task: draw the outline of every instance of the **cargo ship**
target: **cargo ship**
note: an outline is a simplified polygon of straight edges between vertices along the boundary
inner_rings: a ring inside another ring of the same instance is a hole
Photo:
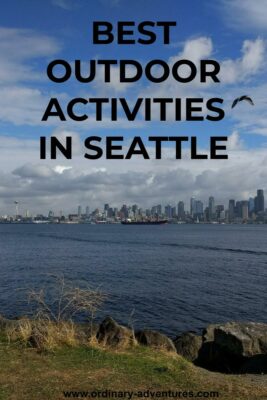
[[[126,225],[160,225],[168,223],[168,221],[167,219],[163,219],[161,220],[127,220],[121,221],[121,224]]]

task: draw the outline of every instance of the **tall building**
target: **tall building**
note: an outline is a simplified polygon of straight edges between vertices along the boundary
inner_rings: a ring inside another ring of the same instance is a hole
[[[82,212],[82,208],[80,204],[78,207],[78,216],[81,217]]]
[[[195,203],[195,210],[194,217],[201,218],[203,215],[203,205],[202,201],[197,200]]]
[[[132,211],[134,214],[135,215],[139,214],[138,213],[138,205],[134,204],[132,207]]]
[[[177,214],[177,212],[176,207],[172,207],[171,210],[171,214],[172,218],[176,218]]]
[[[190,215],[193,217],[196,211],[196,201],[194,197],[191,197],[190,202]]]
[[[241,219],[242,217],[242,201],[237,201],[235,207],[235,217],[236,217]]]
[[[255,203],[254,198],[250,197],[249,200],[248,205],[248,209],[250,214],[254,212],[255,208]]]
[[[183,201],[179,201],[178,206],[178,218],[182,220],[184,219],[185,215],[185,206]]]
[[[235,217],[235,201],[234,199],[230,199],[229,201],[228,212],[228,218],[229,222],[233,222]]]
[[[209,199],[209,219],[210,221],[214,219],[215,217],[215,200],[213,196],[210,196]]]
[[[242,201],[242,219],[244,220],[248,220],[248,201]]]
[[[109,207],[109,209],[107,211],[107,216],[108,218],[112,218],[114,216],[114,212],[113,208]]]
[[[216,215],[216,220],[221,220],[223,219],[225,215],[224,210],[224,205],[218,205],[217,204],[215,213]]]
[[[152,216],[155,216],[153,217],[157,216],[157,206],[153,206],[151,209],[151,212]]]
[[[86,206],[86,217],[89,217],[90,211],[90,210],[89,206]]]
[[[167,218],[172,218],[172,209],[171,205],[167,205],[166,207],[165,205],[165,214]]]
[[[265,207],[264,200],[264,191],[262,189],[258,189],[257,192],[257,196],[255,198],[255,212],[256,214],[262,212],[264,212]]]
[[[159,216],[162,215],[162,206],[161,205],[157,205],[157,213]]]

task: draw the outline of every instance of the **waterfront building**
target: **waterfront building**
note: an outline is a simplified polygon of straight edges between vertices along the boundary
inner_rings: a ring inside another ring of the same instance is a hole
[[[185,206],[183,201],[179,201],[178,204],[178,219],[183,220],[184,220],[185,216]]]
[[[171,205],[167,205],[166,207],[165,205],[165,214],[167,218],[172,218],[172,209]]]
[[[265,207],[264,198],[264,191],[262,189],[258,189],[257,192],[257,196],[255,198],[255,212],[256,214],[264,212]]]
[[[235,201],[234,199],[230,199],[229,201],[228,212],[228,220],[230,223],[234,221],[235,215]]]
[[[242,201],[242,219],[246,221],[248,220],[249,213],[248,212],[248,201]]]
[[[209,207],[208,205],[209,211],[209,221],[211,221],[215,219],[215,200],[213,196],[210,196],[209,199]]]
[[[196,201],[194,197],[191,197],[190,202],[190,213],[191,217],[193,217],[196,211]]]

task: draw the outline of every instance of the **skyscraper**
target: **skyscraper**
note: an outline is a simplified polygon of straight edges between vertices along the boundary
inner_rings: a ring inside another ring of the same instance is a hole
[[[250,197],[249,200],[248,209],[249,207],[249,213],[255,212],[254,211],[255,203],[254,198]]]
[[[165,214],[167,218],[172,218],[172,209],[171,205],[167,205],[166,207],[165,205]]]
[[[264,212],[265,207],[264,200],[264,191],[262,189],[258,189],[257,192],[257,196],[255,198],[255,205],[254,203],[255,212],[256,214],[262,212]]]
[[[202,201],[198,200],[195,203],[195,212],[194,217],[201,218],[203,215],[203,205]]]
[[[196,212],[196,201],[194,197],[193,196],[190,200],[190,215],[193,217]]]
[[[214,219],[215,217],[215,200],[213,196],[210,196],[209,199],[209,219],[210,221]]]
[[[229,208],[228,206],[229,211],[228,216],[229,222],[233,222],[235,217],[235,201],[234,199],[230,199],[229,202]]]
[[[185,208],[184,203],[183,201],[179,201],[178,206],[178,218],[180,219],[184,219],[185,215]]]
[[[242,201],[242,218],[243,220],[247,220],[248,218],[248,201]]]

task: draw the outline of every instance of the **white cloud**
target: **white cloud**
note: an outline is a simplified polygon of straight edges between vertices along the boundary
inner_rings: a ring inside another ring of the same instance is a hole
[[[26,178],[40,178],[38,179],[47,178],[51,178],[51,176],[56,173],[49,167],[50,166],[40,164],[36,164],[34,165],[30,163],[28,163],[19,168],[18,168],[13,171],[13,174],[16,175]]]
[[[267,4],[266,0],[221,0],[221,5],[226,17],[226,21],[230,24],[232,28],[245,30],[246,31],[251,28],[257,31],[267,30]]]
[[[57,173],[62,174],[65,170],[69,170],[73,168],[71,166],[67,166],[57,165],[52,169]]]
[[[43,35],[31,30],[25,29],[16,29],[0,27],[0,51],[1,55],[0,66],[0,120],[11,123],[16,125],[25,124],[33,125],[40,124],[43,110],[46,102],[45,97],[41,90],[25,85],[37,81],[42,81],[44,77],[34,65],[39,58],[50,57],[59,51],[60,47],[56,40],[46,35]]]
[[[238,132],[239,131],[235,131],[230,135],[228,137],[227,146],[228,150],[232,151],[236,150],[240,150],[244,148],[244,144],[242,140],[241,141],[240,136]]]
[[[15,60],[28,60],[34,58],[50,56],[56,53],[60,48],[58,43],[52,38],[46,35],[43,35],[29,29],[18,29],[6,28],[0,27],[0,50],[2,59]]]
[[[52,0],[52,4],[61,8],[68,11],[73,9],[77,4],[77,0]]]
[[[209,195],[215,195],[217,203],[227,203],[228,198],[245,199],[247,195],[253,195],[257,188],[262,187],[262,183],[267,181],[267,157],[265,148],[247,149],[240,143],[238,132],[233,132],[229,137],[228,147],[229,151],[229,160],[191,160],[188,156],[188,150],[184,152],[185,158],[178,160],[174,160],[174,152],[167,148],[163,149],[164,160],[144,160],[140,157],[135,157],[131,160],[106,160],[104,156],[100,160],[91,161],[83,158],[83,148],[80,154],[74,154],[73,159],[47,160],[41,161],[39,157],[38,140],[34,141],[5,138],[0,140],[0,147],[4,149],[0,162],[0,171],[6,170],[0,173],[0,214],[14,212],[13,202],[15,198],[21,203],[21,210],[28,209],[32,212],[46,212],[52,208],[56,211],[62,209],[66,212],[75,211],[77,204],[88,205],[95,207],[108,202],[113,206],[119,206],[123,203],[131,204],[136,203],[144,207],[160,203],[165,204],[170,203],[174,205],[180,200],[188,201],[190,197],[194,195],[206,202]],[[149,152],[154,155],[154,149],[150,148]]]
[[[0,120],[11,123],[17,125],[27,124],[28,125],[37,125],[41,124],[42,112],[45,108],[46,104],[46,100],[41,91],[37,89],[33,89],[26,87],[15,86],[0,86]]]
[[[207,37],[199,37],[197,38],[191,39],[185,42],[183,51],[182,52],[179,56],[179,58],[183,58],[191,60],[196,63],[200,60],[208,58],[212,53],[213,51],[213,44],[211,38]],[[172,58],[171,61],[173,61]]]
[[[255,40],[245,40],[242,46],[242,57],[235,60],[229,59],[225,60],[221,62],[221,71],[220,75],[222,83],[227,84],[236,84],[243,81],[261,71],[264,65],[265,55],[265,44],[264,39],[258,38]]]

